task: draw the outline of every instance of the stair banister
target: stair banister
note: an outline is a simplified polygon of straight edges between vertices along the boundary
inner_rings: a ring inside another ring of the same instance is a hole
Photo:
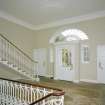
[[[28,77],[29,78],[33,79],[38,78],[39,78],[36,71],[37,71],[36,69],[38,68],[35,66],[39,64],[37,63],[39,62],[35,61],[25,53],[19,48],[5,37],[1,34],[0,35],[0,62],[6,65],[7,66],[8,66],[16,71],[17,71],[23,75]]]
[[[33,62],[38,63],[35,61],[25,53],[19,48],[14,44],[1,34],[0,35],[0,36],[12,45],[22,53],[26,56],[28,57],[26,58],[28,58]]]
[[[0,78],[0,104],[7,105],[15,105],[13,104],[18,105],[64,105],[64,92],[60,89],[44,86],[43,85],[33,84],[25,82],[16,81],[8,79],[2,78]]]

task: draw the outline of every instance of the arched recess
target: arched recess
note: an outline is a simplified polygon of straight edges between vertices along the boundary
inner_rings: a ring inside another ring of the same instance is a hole
[[[88,40],[88,37],[85,32],[82,31],[78,29],[63,29],[58,31],[50,38],[49,42],[52,46],[53,44],[53,50],[54,54],[51,54],[55,57],[50,57],[54,59],[54,68],[53,77],[56,79],[66,80],[71,81],[78,82],[80,78],[79,73],[80,75],[80,69],[79,71],[80,63],[80,42],[86,40]],[[63,61],[62,59],[65,54],[68,56],[64,59],[68,59],[69,60],[66,60],[67,65],[66,63],[65,65],[65,60]],[[64,53],[65,53],[64,55],[63,54]],[[70,58],[67,58],[68,57]]]

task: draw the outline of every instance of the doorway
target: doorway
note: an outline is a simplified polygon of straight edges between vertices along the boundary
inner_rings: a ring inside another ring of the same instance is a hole
[[[53,35],[49,41],[50,44],[53,45],[53,46],[55,50],[55,53],[54,57],[55,55],[54,70],[54,78],[57,79],[71,81],[78,82],[80,79],[80,60],[79,62],[80,58],[80,47],[81,41],[83,41],[88,40],[88,36],[82,31],[78,29],[64,29],[66,28],[62,29],[56,32],[55,35]]]
[[[75,68],[75,46],[73,45],[68,45],[70,44],[65,45],[59,44],[61,45],[57,45],[55,48],[55,65],[56,63],[55,68],[55,77],[54,75],[55,79],[65,80],[69,81],[73,81],[74,77],[75,72],[74,74]]]
[[[105,85],[105,45],[98,45],[97,48],[97,78],[99,83],[104,83]]]
[[[37,72],[39,76],[46,76],[47,68],[47,49],[45,48],[41,48],[37,49],[34,49],[34,58],[37,62],[38,60],[38,71]]]

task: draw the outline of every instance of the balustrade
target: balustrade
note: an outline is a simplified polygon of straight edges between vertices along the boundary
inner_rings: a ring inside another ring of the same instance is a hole
[[[37,76],[37,71],[36,73],[37,69],[36,71],[38,63],[39,62],[37,62],[33,60],[26,54],[11,42],[6,38],[2,35],[0,33],[0,62],[11,68],[27,77],[33,80],[35,80]]]
[[[37,85],[29,84],[30,83],[25,83],[17,81],[5,79],[4,78],[0,78],[0,105],[64,105],[64,92],[61,91],[63,90],[58,89],[54,89],[54,88]],[[38,62],[33,61],[30,57],[17,47],[6,38],[2,35],[0,33],[0,63],[1,63],[9,67],[10,68],[14,69],[16,72],[20,73],[25,76],[33,80],[35,80],[35,78],[38,82],[39,80],[37,73],[38,66]]]
[[[19,81],[7,80],[9,79],[0,78],[0,105],[64,105],[64,92],[63,92],[60,90],[47,87],[34,85],[20,82]]]

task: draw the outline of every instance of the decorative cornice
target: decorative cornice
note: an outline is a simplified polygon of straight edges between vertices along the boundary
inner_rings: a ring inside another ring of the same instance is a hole
[[[3,11],[0,11],[0,18],[2,18],[9,21],[14,23],[25,27],[29,29],[34,30],[35,28],[34,29],[35,26],[24,21],[13,16]]]
[[[68,24],[80,22],[84,21],[89,20],[95,19],[101,17],[105,17],[105,9],[104,11],[100,11],[93,13],[79,16],[70,18],[57,21],[51,23],[51,22],[47,24],[43,24],[35,27],[35,30],[39,30],[44,29],[55,27]]]
[[[23,26],[32,30],[38,30],[50,28],[59,26],[68,24],[80,22],[88,20],[97,19],[95,18],[105,17],[105,10],[101,11],[100,11],[89,14],[79,16],[70,18],[57,21],[53,22],[51,22],[47,24],[33,25],[24,21],[17,18],[5,12],[1,11],[0,12],[0,18],[2,18],[17,24]]]

